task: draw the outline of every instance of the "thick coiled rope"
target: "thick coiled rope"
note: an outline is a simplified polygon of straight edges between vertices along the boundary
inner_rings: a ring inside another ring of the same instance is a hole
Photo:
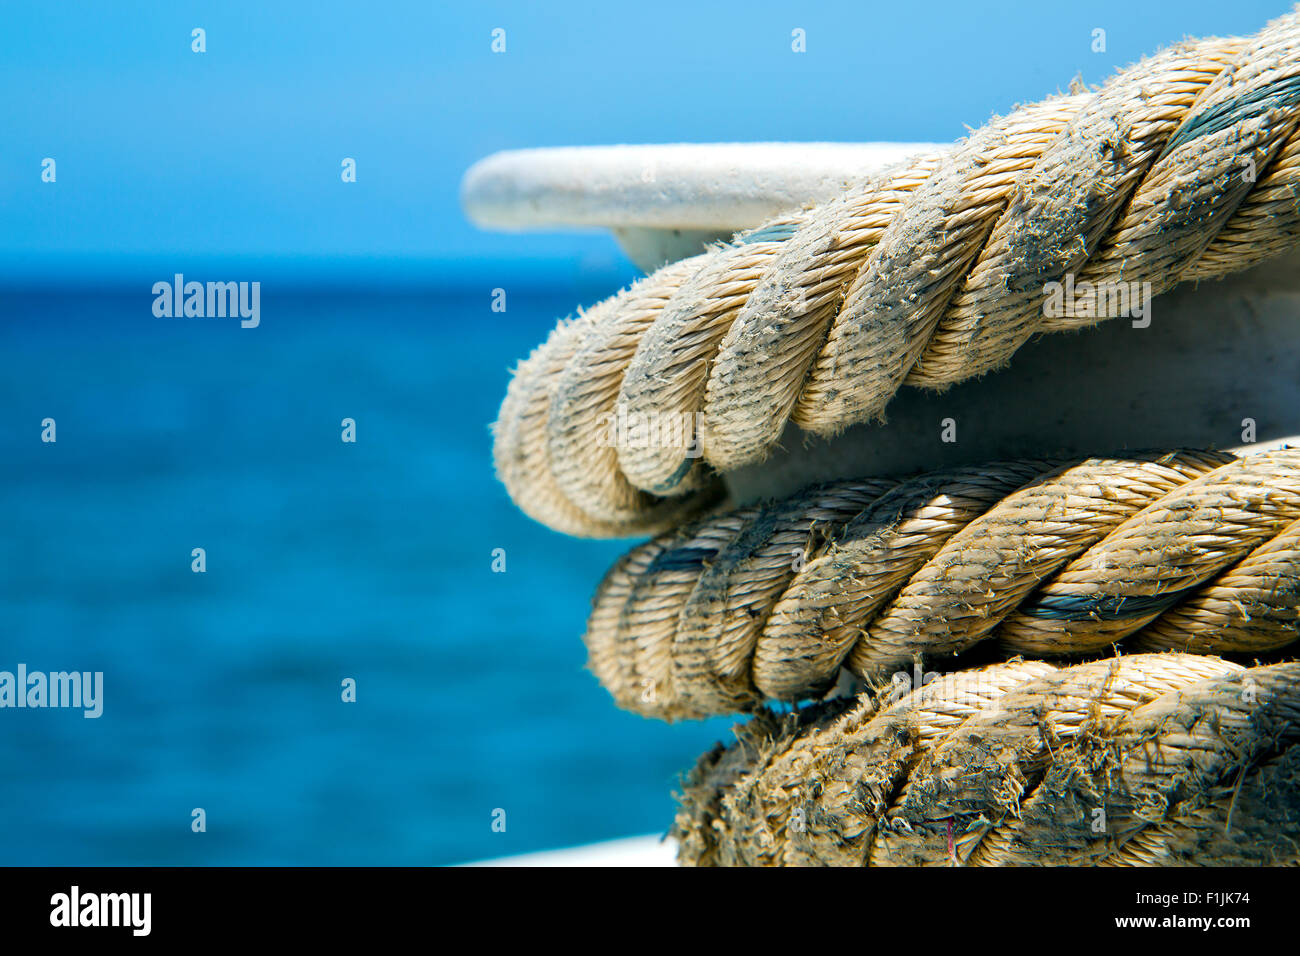
[[[818,486],[791,498],[705,517],[635,547],[612,568],[596,592],[586,634],[590,668],[623,708],[670,720],[749,710],[764,699],[796,701],[822,695],[836,683],[842,667],[875,684],[927,662],[939,665],[991,638],[1005,655],[1074,656],[1097,654],[1120,640],[1131,650],[1175,649],[1249,654],[1282,647],[1300,637],[1300,449],[1288,448],[1244,456],[1196,451],[1137,453],[1071,462],[1012,461],[901,480],[842,482]]]
[[[1224,276],[1283,252],[1300,239],[1300,13],[1275,20],[1255,37],[1188,41],[1128,68],[1098,90],[1054,97],[995,119],[943,155],[922,157],[861,183],[833,201],[766,225],[706,254],[665,267],[557,329],[516,371],[494,430],[497,471],[521,509],[557,530],[597,538],[663,530],[716,502],[723,492],[715,474],[764,459],[790,422],[822,436],[879,416],[903,383],[937,389],[997,368],[1036,332],[1076,328],[1110,318],[1118,308],[1048,315],[1046,286],[1069,278],[1106,290],[1145,282],[1156,295],[1181,282]]]
[[[891,704],[887,698],[825,704],[783,716],[764,711],[738,730],[738,742],[705,755],[687,779],[674,829],[681,863],[697,865],[1275,865],[1300,863],[1300,662],[1247,668],[1212,657],[1166,653],[1134,655],[1057,669],[1051,663],[1014,661],[944,676]]]

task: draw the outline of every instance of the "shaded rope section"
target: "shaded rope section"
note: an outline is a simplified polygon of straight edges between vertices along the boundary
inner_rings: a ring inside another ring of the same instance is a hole
[[[879,417],[902,384],[938,389],[1000,367],[1034,334],[1095,324],[1131,308],[1135,295],[1158,294],[1181,282],[1223,276],[1293,248],[1300,236],[1300,13],[1277,19],[1254,37],[1187,41],[1133,65],[1097,90],[1050,98],[996,118],[941,155],[919,157],[855,185],[831,201],[766,225],[689,261],[668,266],[562,328],[514,373],[496,430],[498,470],[512,496],[528,514],[560,530],[594,537],[654,531],[717,500],[714,473],[761,461],[776,447],[789,422],[824,437]],[[1050,284],[1068,281],[1099,294],[1057,310]]]
[[[530,516],[553,529],[582,537],[620,537],[664,529],[722,499],[723,489],[716,479],[702,478],[701,489],[691,496],[663,499],[629,488],[610,474],[610,455],[617,455],[611,440],[611,421],[597,418],[600,427],[579,436],[561,434],[550,427],[554,410],[574,407],[575,376],[566,373],[576,358],[616,350],[625,339],[620,308],[629,301],[642,316],[648,304],[668,294],[692,267],[689,259],[674,270],[643,279],[618,296],[560,324],[543,344],[517,367],[493,429],[495,471],[517,505]],[[597,501],[579,491],[584,475],[571,467],[575,462],[552,458],[554,451],[566,447],[579,449],[581,459],[596,458],[597,477],[609,479],[596,493]],[[605,408],[608,398],[603,388],[609,377],[594,373],[587,407]]]
[[[945,676],[896,700],[866,694],[857,701],[815,706],[783,716],[764,710],[737,730],[737,741],[703,756],[685,781],[673,830],[684,865],[713,865],[1272,865],[1300,863],[1300,662],[1245,668],[1216,658],[1163,652],[1058,668],[1048,663],[1013,661]]]
[[[1300,449],[1283,449],[1237,458],[1224,453],[1176,450],[1070,462],[1010,461],[886,482],[863,481],[820,486],[792,498],[699,519],[632,549],[598,588],[585,637],[593,670],[620,706],[666,720],[700,717],[750,708],[766,699],[797,701],[822,696],[840,680],[842,668],[874,685],[928,663],[947,669],[952,658],[992,639],[1004,655],[1083,656],[1129,638],[1134,648],[1250,653],[1279,649],[1300,638]]]

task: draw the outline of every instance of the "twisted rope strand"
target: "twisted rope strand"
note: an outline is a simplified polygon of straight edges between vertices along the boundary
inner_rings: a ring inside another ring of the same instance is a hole
[[[1300,787],[1300,748],[1290,747],[1279,756],[1261,762],[1254,773],[1207,790],[1204,806],[1183,806],[1156,827],[1148,826],[1129,837],[1118,850],[1097,861],[1099,866],[1178,866],[1203,865],[1206,859],[1219,866],[1266,865],[1300,865],[1300,857],[1278,853],[1278,833],[1300,833],[1300,809],[1293,796]]]
[[[902,589],[871,624],[851,652],[851,668],[865,675],[907,665],[917,652],[931,656],[960,653],[986,637],[1045,580],[1058,574],[1062,566],[1123,526],[1122,522],[1220,464],[1224,458],[1193,453],[1157,456],[1157,461],[1091,461],[1018,491],[952,538]],[[1054,650],[1068,653],[1074,646]]]
[[[1016,687],[998,702],[998,707],[975,716],[922,756],[882,820],[870,854],[876,865],[923,865],[944,862],[931,838],[933,822],[968,812],[975,822],[958,830],[954,854],[957,861],[972,865],[995,865],[1022,826],[1028,804],[1045,792],[1045,774],[1061,751],[1075,748],[1086,734],[1101,734],[1120,717],[1161,696],[1199,681],[1231,675],[1244,669],[1216,658],[1177,657],[1151,660],[1138,656],[1075,666]],[[1058,849],[1062,834],[1049,837]]]
[[[1300,631],[1300,522],[1296,522],[1253,552],[1211,584],[1169,610],[1135,636],[1131,646],[1143,651],[1175,650],[1203,653],[1207,651],[1253,653],[1268,651],[1292,642]]]
[[[1168,653],[1135,655],[1059,669],[1047,663],[1015,661],[949,675],[891,704],[866,695],[848,707],[815,706],[782,718],[765,710],[737,731],[737,743],[704,755],[686,780],[673,832],[679,842],[679,861],[691,865],[1148,865],[1155,862],[1280,864],[1300,860],[1300,662],[1247,669],[1213,658]]]
[[[822,694],[836,682],[841,666],[869,682],[997,640],[1008,655],[1078,656],[1133,636],[1135,648],[1257,652],[1285,647],[1300,635],[1300,449],[1283,449],[1242,457],[1199,451],[1152,452],[1062,464],[1031,460],[956,470],[907,480],[820,486],[793,498],[698,520],[631,550],[597,591],[586,635],[593,670],[621,707],[672,721],[750,708],[763,699],[798,701]]]
[[[1053,321],[1041,313],[1044,285],[1078,271],[1120,219],[1126,211],[1146,208],[1133,196],[1168,138],[1197,106],[1207,89],[1244,53],[1245,41],[1227,39],[1177,47],[1140,64],[1099,91],[1018,186],[978,259],[905,380],[916,386],[940,387],[990,370],[1019,348],[1040,324]]]
[[[1016,111],[1006,129],[987,127],[973,135],[909,202],[870,251],[848,289],[825,346],[820,351],[808,395],[799,401],[797,423],[812,432],[832,434],[852,423],[877,418],[915,364],[964,275],[979,254],[1017,186],[1090,101],[1087,95],[1048,100]],[[786,420],[775,421],[776,432],[767,442],[750,444],[729,460],[734,467],[765,456],[779,437]]]
[[[1244,457],[1186,484],[1137,513],[1044,583],[1035,596],[1007,617],[997,632],[1004,646],[1016,651],[1049,654],[1092,652],[1135,632],[1256,549],[1281,533],[1300,516],[1300,448]]]
[[[1156,819],[1174,825],[1203,810],[1214,795],[1243,776],[1253,776],[1253,765],[1279,755],[1292,767],[1300,749],[1295,745],[1300,733],[1300,665],[1291,663],[1228,674],[1168,693],[1125,714],[1110,727],[1094,722],[1075,749],[1076,766],[1054,761],[1039,786],[1022,801],[1017,816],[993,831],[995,837],[982,847],[979,865],[1024,865],[1037,857],[1045,844],[1066,865],[1094,863],[1099,855],[1088,814],[1078,814],[1095,800],[1104,801],[1105,827],[1111,839],[1104,844],[1106,856]],[[1273,858],[1255,862],[1300,861],[1295,831],[1275,831],[1269,843]],[[1285,812],[1274,824],[1295,820],[1300,809],[1300,794],[1292,779],[1277,801]],[[1076,776],[1080,770],[1091,771],[1088,787],[1080,788]],[[1201,865],[1218,861],[1202,855]],[[1269,821],[1265,818],[1252,820],[1256,827]],[[1225,813],[1222,830],[1230,834]]]
[[[708,376],[708,364],[773,257],[779,253],[783,240],[749,237],[742,243],[723,248],[677,290],[659,318],[652,323],[641,340],[621,382],[617,408],[632,421],[662,421],[685,410],[702,408]],[[657,494],[678,495],[688,484],[690,472],[701,468],[701,460],[687,457],[687,450],[664,442],[624,441],[617,446],[618,462],[630,483]],[[803,220],[791,219],[772,224],[768,231],[783,237],[798,227]],[[690,437],[699,441],[693,422]]]
[[[624,524],[655,508],[651,496],[630,484],[619,469],[615,431],[600,435],[599,423],[609,421],[616,408],[623,372],[634,355],[642,335],[684,281],[696,272],[700,264],[696,258],[675,262],[623,292],[618,308],[605,309],[567,362],[554,384],[548,418],[546,451],[558,489],[568,500],[584,502],[588,513],[601,520]],[[695,470],[691,477],[700,479],[683,485],[699,487],[708,481]]]
[[[622,298],[617,297],[558,325],[546,341],[517,367],[494,427],[494,467],[517,506],[536,520],[558,531],[583,537],[619,537],[671,527],[676,521],[702,510],[722,497],[721,485],[713,482],[695,495],[676,498],[655,498],[647,494],[619,509],[617,499],[613,505],[573,499],[563,491],[555,472],[548,429],[555,388],[565,368],[586,342],[617,319]],[[587,433],[586,444],[598,448],[608,433]],[[599,495],[602,502],[622,491],[618,486],[605,485]],[[621,296],[639,299],[640,282]]]
[[[707,468],[727,470],[764,459],[790,422],[822,436],[879,416],[902,384],[939,388],[997,368],[1036,332],[1076,328],[1117,315],[1134,283],[1157,294],[1180,282],[1228,275],[1296,246],[1300,236],[1300,13],[1273,21],[1255,37],[1188,41],[1128,68],[1097,91],[1052,98],[998,118],[941,156],[922,157],[862,183],[828,203],[769,224],[692,260],[672,265],[559,329],[514,375],[496,430],[498,472],[521,509],[554,528],[593,537],[660,530],[714,502],[721,493]],[[1093,307],[1048,316],[1045,285],[1070,277],[1116,293]],[[622,429],[612,452],[601,444],[613,412],[646,422],[679,421],[691,440],[666,446],[649,439],[650,427]]]
[[[1029,460],[921,476],[903,483],[854,518],[824,552],[810,557],[771,609],[754,648],[753,677],[755,686],[762,695],[778,699],[796,699],[829,682],[863,631],[891,595],[931,559],[949,539],[1012,492],[1055,467],[1052,462]]]

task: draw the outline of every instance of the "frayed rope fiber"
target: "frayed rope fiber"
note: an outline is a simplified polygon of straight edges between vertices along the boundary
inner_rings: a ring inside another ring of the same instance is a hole
[[[879,416],[901,385],[942,388],[1002,366],[1033,334],[1092,325],[1109,315],[1047,315],[1045,285],[1071,277],[1099,289],[1146,283],[1154,295],[1186,281],[1220,277],[1280,254],[1300,241],[1300,13],[1277,19],[1254,37],[1186,41],[1123,71],[1098,90],[1055,96],[993,120],[941,155],[920,157],[852,187],[833,201],[779,219],[704,254],[665,267],[560,326],[515,372],[494,429],[496,469],[518,506],[557,531],[604,538],[660,531],[716,503],[723,493],[717,473],[760,461],[774,449],[788,423],[825,437]]]
[[[995,641],[1002,656],[1088,656],[1123,640],[1125,649],[1253,654],[1285,647],[1300,637],[1300,448],[1235,457],[1221,452],[1174,450],[1063,462],[1025,460],[962,468],[900,480],[864,480],[815,486],[790,498],[706,516],[635,547],[609,571],[597,590],[585,637],[591,669],[621,707],[670,721],[749,710],[766,700],[799,701],[820,696],[837,684],[842,668],[873,684],[927,662],[944,667],[982,641]]]
[[[895,702],[872,696],[814,706],[783,716],[764,710],[737,731],[738,742],[706,754],[686,779],[673,833],[679,842],[679,862],[690,865],[968,865],[1295,865],[1300,862],[1300,662],[1248,668],[1211,657],[1159,652],[1065,667],[1017,660],[941,677]]]

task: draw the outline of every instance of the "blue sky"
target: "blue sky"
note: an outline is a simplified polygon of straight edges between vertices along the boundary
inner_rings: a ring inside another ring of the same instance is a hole
[[[951,140],[1009,106],[1064,88],[1076,73],[1095,83],[1138,57],[1186,35],[1251,33],[1288,8],[1276,2],[934,3],[604,3],[274,2],[21,4],[9,0],[0,14],[0,187],[0,280],[74,282],[125,279],[236,261],[305,276],[399,276],[412,281],[452,281],[507,258],[534,270],[625,267],[612,240],[602,234],[494,235],[466,223],[457,203],[460,176],[475,159],[504,148],[597,143],[744,140]],[[344,185],[339,176],[342,157],[357,159],[358,182]],[[494,27],[507,30],[507,53],[489,51]],[[56,159],[57,183],[41,183],[41,160]],[[206,29],[207,53],[191,52],[191,29]],[[790,32],[805,29],[807,53],[791,53]],[[1092,30],[1106,29],[1106,53],[1091,52]]]

